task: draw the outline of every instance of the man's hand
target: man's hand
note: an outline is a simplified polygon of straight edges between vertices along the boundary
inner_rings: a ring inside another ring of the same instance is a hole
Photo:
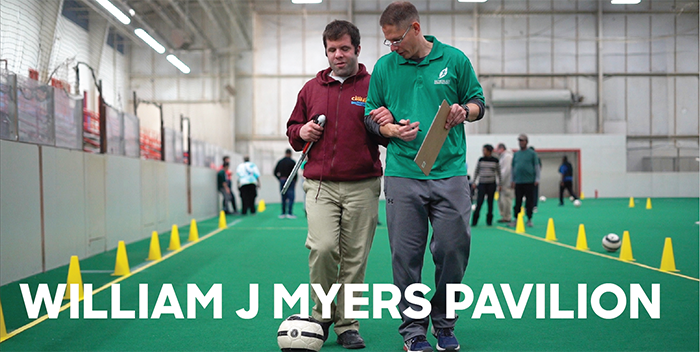
[[[312,120],[303,125],[300,131],[300,137],[306,142],[317,142],[320,138],[324,129],[324,128]]]
[[[447,117],[446,122],[445,129],[450,129],[455,126],[464,123],[467,117],[466,112],[460,105],[456,104],[451,104],[450,111]]]
[[[369,116],[373,119],[372,120],[376,122],[381,126],[394,122],[394,118],[391,112],[387,108],[382,106],[369,112]]]
[[[383,136],[390,138],[398,138],[404,141],[410,141],[414,140],[417,136],[419,129],[420,122],[415,122],[411,123],[410,120],[402,120],[397,124],[388,124],[380,127],[380,131]]]

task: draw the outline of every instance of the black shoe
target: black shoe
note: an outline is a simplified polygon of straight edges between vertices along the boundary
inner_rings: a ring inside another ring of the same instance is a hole
[[[329,329],[333,322],[331,321],[327,322],[319,322],[323,330],[324,336],[323,335],[323,339],[324,343],[328,338],[329,334]]]
[[[357,330],[349,330],[340,334],[337,339],[337,343],[341,345],[347,349],[360,349],[365,348],[365,343]]]

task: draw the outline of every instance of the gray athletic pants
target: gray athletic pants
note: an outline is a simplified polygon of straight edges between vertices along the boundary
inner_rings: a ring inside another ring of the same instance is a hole
[[[406,287],[414,283],[420,283],[424,256],[429,234],[428,221],[432,224],[433,234],[430,240],[430,248],[435,266],[435,292],[430,302],[432,306],[430,316],[434,328],[453,328],[457,319],[446,319],[446,283],[461,283],[468,263],[470,248],[470,235],[469,218],[471,210],[471,203],[466,175],[436,180],[420,180],[397,177],[385,177],[385,187],[387,222],[391,249],[394,284],[401,290],[402,296],[399,306],[403,321],[399,328],[400,334],[407,340],[419,335],[427,335],[429,318],[417,320],[407,317],[402,312],[410,306],[417,311],[421,310],[420,306],[408,303],[403,296]]]

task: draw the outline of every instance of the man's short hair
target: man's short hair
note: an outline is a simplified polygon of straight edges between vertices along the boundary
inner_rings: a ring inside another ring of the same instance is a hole
[[[498,148],[500,148],[504,150],[506,150],[507,149],[504,143],[499,143],[498,146]]]
[[[227,159],[231,159],[230,158],[227,154],[226,156],[223,156],[222,161],[225,162],[226,162]]]
[[[244,162],[248,162],[250,161],[250,157],[248,156],[244,156],[243,158]]]
[[[286,156],[287,155],[291,155],[292,154],[292,150],[289,148],[288,147],[285,151]]]
[[[383,12],[380,18],[380,27],[384,27],[386,25],[391,25],[397,27],[407,27],[410,23],[415,22],[420,23],[418,11],[412,3],[404,1],[396,1],[387,6],[387,7]]]
[[[359,30],[355,25],[350,22],[343,20],[335,20],[328,24],[325,29],[323,33],[323,37],[324,49],[327,49],[327,41],[330,40],[334,41],[340,39],[346,34],[350,36],[351,42],[355,49],[355,53],[357,54],[359,49],[361,38]]]
[[[224,162],[223,165],[224,169],[225,168],[229,166],[229,162]]]
[[[493,146],[489,144],[486,144],[482,147],[485,149],[490,152],[494,151],[493,150]]]

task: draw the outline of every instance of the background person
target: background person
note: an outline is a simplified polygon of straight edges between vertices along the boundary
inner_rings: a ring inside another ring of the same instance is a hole
[[[514,189],[512,185],[512,163],[513,153],[507,149],[504,143],[499,143],[496,150],[499,156],[499,161],[501,180],[499,190],[499,197],[498,204],[501,217],[498,221],[500,223],[508,223],[512,221],[511,216],[511,208],[513,205]]]
[[[476,208],[473,213],[471,225],[476,226],[478,222],[480,211],[485,198],[487,197],[487,215],[486,222],[487,226],[491,226],[493,217],[493,199],[498,185],[501,181],[500,168],[498,159],[492,156],[493,146],[489,144],[485,144],[482,149],[483,155],[478,161],[475,172],[475,181],[477,184],[478,192]]]
[[[257,196],[257,188],[260,187],[260,173],[256,165],[250,161],[249,156],[244,156],[244,162],[237,167],[238,185],[239,190],[242,201],[242,214],[246,215],[249,209],[252,215],[256,213],[255,205],[255,199]]]
[[[520,212],[523,198],[525,199],[527,221],[526,226],[533,227],[532,219],[535,202],[535,188],[539,183],[540,174],[539,173],[539,158],[534,150],[527,147],[528,141],[528,137],[524,134],[519,134],[518,139],[520,150],[513,155],[512,168],[513,181],[512,183],[515,190],[515,205],[513,211],[513,220],[508,225],[512,227],[516,227],[517,214]]]
[[[562,163],[559,168],[559,173],[561,174],[561,178],[559,190],[559,206],[563,206],[564,204],[563,198],[564,190],[568,190],[570,196],[574,197],[575,200],[578,199],[577,195],[573,191],[572,183],[573,181],[573,168],[571,164],[568,160],[567,156],[563,156]]]
[[[280,191],[282,190],[296,163],[291,157],[292,153],[292,149],[286,149],[284,157],[280,160],[278,162],[275,168],[274,173],[280,184]],[[297,217],[293,215],[293,206],[295,198],[295,186],[297,178],[295,174],[286,193],[281,195],[282,199],[282,213],[278,218],[288,218],[293,219]]]
[[[225,214],[232,214],[232,211],[228,209],[228,204],[232,195],[229,184],[228,185],[226,173],[229,169],[229,162],[224,162],[221,169],[217,172],[217,183],[219,192],[222,194],[223,200],[222,209]]]

